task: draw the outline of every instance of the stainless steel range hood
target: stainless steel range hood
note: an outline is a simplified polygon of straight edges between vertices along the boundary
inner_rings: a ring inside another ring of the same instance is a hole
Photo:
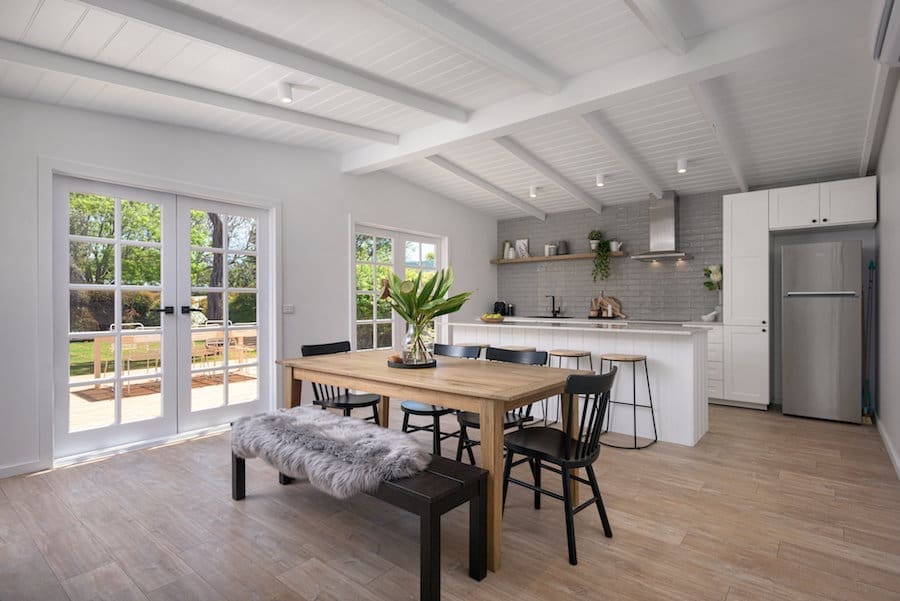
[[[691,257],[678,249],[677,240],[677,227],[678,223],[677,206],[677,198],[674,191],[664,191],[662,198],[658,198],[654,195],[650,195],[649,219],[650,225],[650,247],[648,251],[630,256],[633,260],[648,261],[690,259]]]

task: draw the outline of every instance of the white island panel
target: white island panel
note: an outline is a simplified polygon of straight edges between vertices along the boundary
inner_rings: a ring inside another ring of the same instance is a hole
[[[707,331],[678,327],[606,326],[584,325],[576,323],[536,323],[518,322],[502,324],[464,323],[450,323],[450,343],[479,343],[494,346],[532,346],[539,350],[567,349],[591,351],[595,372],[600,370],[600,355],[607,353],[640,354],[648,357],[649,377],[659,440],[689,446],[695,445],[708,429],[706,360],[707,350]],[[612,394],[613,400],[630,402],[634,389],[639,404],[649,404],[646,376],[642,365],[637,365],[636,386],[632,386],[632,364],[618,363],[619,370]],[[615,404],[611,406],[609,426],[611,431],[632,434],[632,406]],[[638,437],[652,438],[652,423],[648,409],[638,407]],[[563,359],[563,367],[575,368],[574,359]],[[586,361],[582,360],[582,368],[586,369]]]

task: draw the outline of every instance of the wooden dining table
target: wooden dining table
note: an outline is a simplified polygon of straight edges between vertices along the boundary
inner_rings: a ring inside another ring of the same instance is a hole
[[[278,364],[284,367],[284,407],[300,406],[303,381],[316,382],[381,395],[379,412],[382,426],[389,427],[390,399],[413,400],[479,414],[481,427],[481,464],[490,472],[488,487],[488,568],[494,572],[501,566],[504,413],[552,396],[562,395],[562,416],[570,416],[570,422],[562,426],[571,431],[577,427],[578,410],[567,411],[571,403],[578,403],[577,398],[565,393],[565,382],[570,374],[586,375],[592,372],[537,366],[444,357],[437,357],[437,367],[428,369],[400,369],[387,367],[387,360],[393,351],[360,351],[348,353],[278,360]],[[573,501],[578,502],[577,483],[573,481]]]

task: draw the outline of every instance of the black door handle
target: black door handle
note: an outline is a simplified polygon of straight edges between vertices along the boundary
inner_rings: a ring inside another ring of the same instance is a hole
[[[192,312],[203,312],[202,310],[198,308],[194,308],[187,306],[181,306],[181,313],[184,314],[188,314]]]
[[[172,306],[167,306],[163,308],[152,309],[151,312],[170,314],[174,314],[174,307]]]

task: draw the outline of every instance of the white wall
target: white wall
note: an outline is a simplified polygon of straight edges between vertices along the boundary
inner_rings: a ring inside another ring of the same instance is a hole
[[[894,97],[891,111],[885,134],[877,171],[879,178],[879,224],[876,231],[879,241],[878,288],[879,357],[877,411],[879,429],[894,463],[895,468],[900,477],[900,372],[897,368],[900,355],[900,311],[897,307],[897,300],[900,296],[900,88]]]
[[[447,236],[449,241],[449,261],[457,275],[456,290],[474,289],[478,291],[455,320],[463,320],[479,316],[496,297],[496,272],[487,261],[495,254],[496,220],[387,174],[358,177],[341,175],[336,155],[189,129],[0,98],[0,280],[3,286],[0,308],[4,326],[0,342],[0,477],[41,468],[50,458],[41,455],[51,434],[38,419],[41,409],[50,408],[49,357],[39,356],[38,324],[51,316],[38,314],[38,157],[52,157],[227,191],[243,196],[275,199],[282,203],[283,302],[296,305],[296,314],[283,316],[282,356],[296,356],[301,344],[349,337],[350,253],[349,224],[351,220]]]

